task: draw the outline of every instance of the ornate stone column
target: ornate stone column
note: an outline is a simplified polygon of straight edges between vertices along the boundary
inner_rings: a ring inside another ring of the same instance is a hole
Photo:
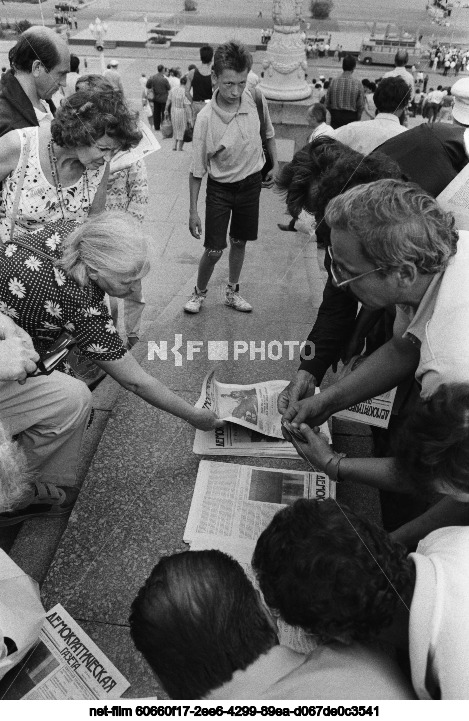
[[[300,21],[302,14],[302,0],[273,0],[273,14],[274,30],[266,52],[266,57],[263,62],[264,77],[259,86],[266,98],[276,100],[304,100],[311,94],[311,89],[304,78],[307,67],[305,44],[303,40],[300,25]]]

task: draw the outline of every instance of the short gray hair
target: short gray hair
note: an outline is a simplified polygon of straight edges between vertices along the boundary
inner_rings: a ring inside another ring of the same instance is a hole
[[[81,225],[69,235],[64,243],[64,250],[59,264],[67,275],[71,277],[82,287],[89,282],[89,271],[95,271],[104,275],[111,273],[124,276],[137,276],[142,270],[148,259],[148,249],[147,242],[140,225],[133,217],[126,213],[116,211],[114,212],[105,212],[90,217]]]
[[[450,259],[456,252],[458,237],[452,214],[443,211],[432,196],[415,184],[393,179],[384,179],[364,185],[359,185],[334,198],[326,207],[325,220],[331,228],[347,231],[359,240],[363,256],[376,266],[386,271],[397,268],[406,263],[413,263],[421,274],[434,274],[445,269]]]

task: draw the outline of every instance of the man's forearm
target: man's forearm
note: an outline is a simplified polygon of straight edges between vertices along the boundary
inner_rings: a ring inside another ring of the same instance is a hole
[[[190,212],[197,211],[198,198],[202,181],[201,178],[194,177],[192,173],[190,173],[189,178],[190,203]]]
[[[414,374],[419,362],[419,351],[411,342],[393,337],[392,339],[382,346],[359,365],[357,369],[324,391],[323,400],[326,401],[326,394],[331,414],[390,390],[408,377]]]

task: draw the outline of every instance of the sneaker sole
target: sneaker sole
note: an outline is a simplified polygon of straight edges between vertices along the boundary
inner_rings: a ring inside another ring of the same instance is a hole
[[[184,312],[192,314],[196,314],[200,312],[200,308],[197,310],[191,310],[184,307],[184,309],[183,307]]]
[[[71,514],[73,508],[56,512],[46,511],[38,513],[32,514],[27,514],[13,518],[6,519],[0,518],[0,528],[13,526],[26,521],[31,520],[42,517],[57,518],[63,517]]]
[[[252,312],[252,308],[246,309],[239,308],[226,301],[224,301],[224,304],[228,307],[230,307],[239,312],[246,312],[244,313]]]

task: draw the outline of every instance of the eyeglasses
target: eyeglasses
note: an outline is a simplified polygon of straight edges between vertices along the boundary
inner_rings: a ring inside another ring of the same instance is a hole
[[[349,284],[370,274],[383,270],[381,267],[376,268],[354,276],[344,280],[340,280],[340,277],[345,275],[345,273],[337,264],[333,256],[332,250],[331,246],[328,246],[328,253],[331,263],[331,274],[336,287],[344,287]]]

